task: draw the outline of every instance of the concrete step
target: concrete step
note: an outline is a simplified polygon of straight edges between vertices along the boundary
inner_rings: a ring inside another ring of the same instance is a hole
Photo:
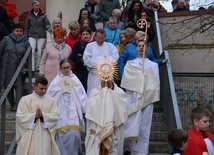
[[[154,104],[153,116],[151,129],[150,134],[149,152],[151,155],[151,153],[159,155],[162,154],[168,154],[170,149],[170,148],[167,142],[167,136],[168,132],[167,131],[167,127],[165,121],[164,109],[163,108],[159,106],[158,102]]]
[[[14,137],[15,137],[15,128],[16,130],[15,125],[16,115],[16,111],[12,111],[10,110],[10,106],[7,100],[6,105],[6,115],[5,130],[6,130],[5,133],[5,154],[6,154]],[[1,110],[0,113],[0,135],[1,133],[1,122],[2,124],[1,115]],[[15,150],[16,150],[15,148],[13,154],[15,154]]]
[[[169,145],[165,142],[150,142],[149,145],[149,153],[154,153],[159,154],[164,153],[164,154],[168,153],[170,149]]]
[[[6,114],[6,120],[15,120],[16,118],[16,111],[8,111],[7,109]],[[1,119],[1,110],[0,112],[0,121]]]
[[[5,144],[5,155],[9,149],[9,148],[11,144],[11,142],[6,141]],[[15,155],[16,154],[15,151],[16,153],[17,144],[16,144],[11,155]]]
[[[14,131],[6,131],[5,134],[5,141],[11,142],[15,136],[16,132]],[[1,134],[1,130],[0,132]]]
[[[155,142],[149,144],[149,151],[148,155],[169,155],[169,148],[168,144],[162,143],[153,143]],[[129,153],[128,151],[123,154],[125,155],[131,155],[130,152]]]
[[[154,103],[154,105],[153,112],[162,113],[164,112],[164,107],[163,109],[160,105],[159,107],[159,102],[158,102]]]
[[[151,131],[156,132],[166,132],[167,130],[167,128],[165,122],[152,122]]]
[[[167,143],[167,132],[155,132],[151,131],[150,134],[150,142],[163,142]]]
[[[16,129],[15,124],[15,120],[6,120],[5,125],[6,131],[15,131],[15,127]],[[0,123],[0,131],[1,129],[1,121]]]
[[[161,113],[153,112],[152,122],[165,122],[165,119],[163,113]]]

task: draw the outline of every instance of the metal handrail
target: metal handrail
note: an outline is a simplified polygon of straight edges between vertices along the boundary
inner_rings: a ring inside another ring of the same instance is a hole
[[[173,78],[171,66],[170,59],[169,59],[167,65],[166,63],[167,68],[167,72],[170,90],[171,96],[173,107],[174,114],[173,114],[175,119],[175,123],[176,127],[177,128],[181,129],[182,128],[180,114],[178,106],[177,98],[175,90]],[[166,59],[167,58],[169,58],[169,57],[168,51],[164,51]],[[169,128],[172,129],[170,128],[175,128],[175,127],[171,126],[173,127],[170,127],[171,122],[169,122],[170,124],[168,124]],[[170,106],[165,105],[168,107]]]
[[[157,36],[158,46],[159,51],[159,55],[162,55],[163,51],[162,42],[161,37],[159,24],[158,19],[158,15],[157,11],[154,12],[155,22],[156,32]]]
[[[178,128],[182,128],[181,122],[179,109],[178,108],[177,99],[174,86],[174,82],[173,79],[171,66],[170,59],[168,59],[168,61],[165,66],[160,67],[160,75],[161,91],[160,96],[161,100],[160,101],[160,105],[163,106],[164,110],[165,110],[166,122],[168,131],[170,131],[172,129]],[[169,56],[168,51],[164,51],[162,45],[161,35],[159,26],[158,15],[157,11],[155,11],[154,14],[155,18],[156,36],[158,45],[159,57],[168,58],[169,58]]]
[[[1,131],[0,148],[0,154],[3,155],[4,155],[5,141],[5,131],[6,113],[6,98],[10,90],[13,86],[15,84],[16,80],[18,81],[18,85],[17,89],[24,89],[21,86],[20,82],[21,74],[20,74],[22,69],[24,65],[28,58],[28,70],[29,86],[28,93],[30,93],[32,89],[32,56],[31,47],[28,47],[28,48],[17,69],[9,84],[6,89],[2,95],[0,99],[1,113]],[[16,92],[18,93],[17,99],[18,101],[21,97],[21,90]],[[13,145],[15,146],[15,141]],[[10,154],[13,152],[9,153]]]

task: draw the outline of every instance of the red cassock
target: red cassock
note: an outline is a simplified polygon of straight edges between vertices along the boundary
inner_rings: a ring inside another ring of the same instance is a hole
[[[206,137],[210,139],[213,144],[214,144],[214,135],[211,133],[207,131],[205,132],[201,132],[196,129],[197,128],[192,127],[188,132],[188,142],[187,147],[184,151],[183,155],[202,155],[203,152],[208,152],[206,144],[204,140],[205,137],[206,139]]]

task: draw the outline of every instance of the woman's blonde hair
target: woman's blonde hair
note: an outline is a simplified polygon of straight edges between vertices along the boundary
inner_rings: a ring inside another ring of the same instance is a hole
[[[130,41],[134,40],[136,32],[133,28],[127,28],[124,32],[125,37],[127,41],[128,42],[132,42]]]
[[[139,40],[138,39],[138,38],[142,37],[146,38],[145,37],[147,38],[146,42],[148,40],[148,36],[145,32],[141,31],[137,31],[135,35],[135,41]]]
[[[80,26],[78,22],[79,21],[71,21],[68,26],[70,30],[70,27],[75,27],[80,28]]]

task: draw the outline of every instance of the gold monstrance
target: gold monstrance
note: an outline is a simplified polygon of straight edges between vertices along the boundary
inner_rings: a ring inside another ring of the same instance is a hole
[[[98,60],[96,63],[93,71],[96,76],[102,81],[105,81],[106,82],[113,79],[117,74],[118,70],[118,67],[116,62],[110,58],[106,56],[104,56],[103,59]]]

